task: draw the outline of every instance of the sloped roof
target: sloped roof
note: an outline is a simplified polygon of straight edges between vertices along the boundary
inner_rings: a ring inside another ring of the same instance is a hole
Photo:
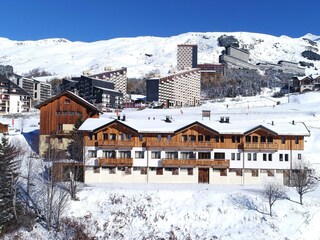
[[[104,113],[101,111],[96,107],[92,104],[87,101],[81,97],[77,95],[70,91],[64,91],[59,94],[50,98],[36,106],[34,106],[38,109],[42,108],[41,107],[46,105],[61,97],[62,96],[67,96],[71,98],[80,104],[84,105],[84,106],[93,110],[99,113]]]

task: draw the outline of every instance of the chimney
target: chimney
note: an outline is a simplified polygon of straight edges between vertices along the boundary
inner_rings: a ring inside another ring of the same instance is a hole
[[[122,121],[125,121],[126,119],[125,115],[122,116]]]
[[[272,120],[271,125],[274,125],[274,121],[273,122]]]
[[[120,120],[120,115],[119,116],[118,114],[117,119]]]
[[[170,123],[171,123],[170,117],[168,116],[166,116],[165,122]]]
[[[221,116],[220,119],[220,123],[224,123],[225,121],[223,116]]]
[[[295,125],[295,121],[293,119],[292,121],[292,125]]]
[[[229,117],[225,117],[225,123],[229,123],[230,122]]]

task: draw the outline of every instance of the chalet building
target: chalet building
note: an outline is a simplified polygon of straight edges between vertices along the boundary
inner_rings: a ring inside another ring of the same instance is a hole
[[[88,118],[98,118],[101,111],[91,104],[82,98],[73,93],[69,91],[65,91],[41,103],[40,105],[36,106],[40,111],[40,119],[39,142],[39,152],[40,156],[44,156],[44,154],[50,145],[51,146],[56,149],[66,151],[69,141],[70,134],[74,127],[78,120],[85,120]]]
[[[7,78],[1,75],[0,76],[0,114],[8,114],[15,113],[28,112],[30,109],[31,103],[31,99],[29,93]]]
[[[316,91],[320,90],[320,79],[319,75],[318,77],[307,76],[299,77],[296,76],[292,78],[293,91],[302,93],[310,91]]]
[[[8,128],[9,125],[8,124],[0,123],[0,133],[4,135],[7,135],[9,133]]]
[[[118,108],[122,107],[123,101],[123,93],[115,89],[115,83],[110,81],[97,79],[90,77],[84,76],[79,77],[75,77],[71,79],[63,79],[61,87],[62,91],[68,90],[69,91],[76,92],[78,95],[94,105],[102,111],[104,112],[111,108]]]
[[[84,181],[90,183],[199,183],[222,184],[260,184],[272,179],[284,184],[288,183],[289,171],[294,167],[296,162],[303,160],[304,139],[310,133],[303,123],[266,123],[258,124],[254,122],[232,123],[229,118],[221,118],[220,121],[204,119],[198,121],[192,120],[155,117],[147,117],[143,119],[131,119],[125,116],[120,116],[116,119],[99,119],[89,118],[80,126],[79,131],[83,131],[85,136],[84,141],[85,148],[84,165]]]

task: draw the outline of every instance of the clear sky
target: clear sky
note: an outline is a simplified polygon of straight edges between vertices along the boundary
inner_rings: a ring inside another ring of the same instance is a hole
[[[319,17],[320,7],[320,0],[272,0],[264,1],[242,0],[111,0],[5,0],[0,3],[1,15],[0,36],[14,40],[37,40],[47,38],[65,38],[72,41],[83,41],[88,42],[123,37],[150,36],[168,37],[188,32],[228,32],[239,31],[271,34],[276,36],[285,35],[292,37],[300,37],[308,33],[320,35],[320,21]]]

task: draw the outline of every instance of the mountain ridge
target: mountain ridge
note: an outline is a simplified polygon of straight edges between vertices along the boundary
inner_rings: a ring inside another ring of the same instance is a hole
[[[314,63],[314,68],[306,68],[306,74],[317,74],[320,67],[320,61],[311,60],[307,59],[300,54],[304,51],[312,51],[317,54],[320,54],[320,37],[310,33],[298,38],[293,38],[283,35],[279,37],[267,34],[260,33],[240,32],[189,32],[170,37],[142,36],[126,38],[117,38],[92,42],[70,41],[64,38],[52,38],[37,40],[18,41],[5,38],[0,38],[0,65],[13,65],[15,73],[22,74],[26,73],[35,68],[39,68],[61,77],[77,76],[81,75],[83,71],[89,70],[93,73],[104,71],[105,67],[116,69],[122,67],[128,67],[128,77],[133,77],[140,78],[151,72],[157,71],[163,75],[168,74],[168,71],[176,66],[176,49],[178,44],[198,44],[198,63],[218,63],[219,56],[225,48],[218,45],[218,38],[223,35],[233,36],[238,40],[240,47],[250,51],[250,59],[251,63],[265,62],[276,63],[281,60],[296,62],[305,62]]]

